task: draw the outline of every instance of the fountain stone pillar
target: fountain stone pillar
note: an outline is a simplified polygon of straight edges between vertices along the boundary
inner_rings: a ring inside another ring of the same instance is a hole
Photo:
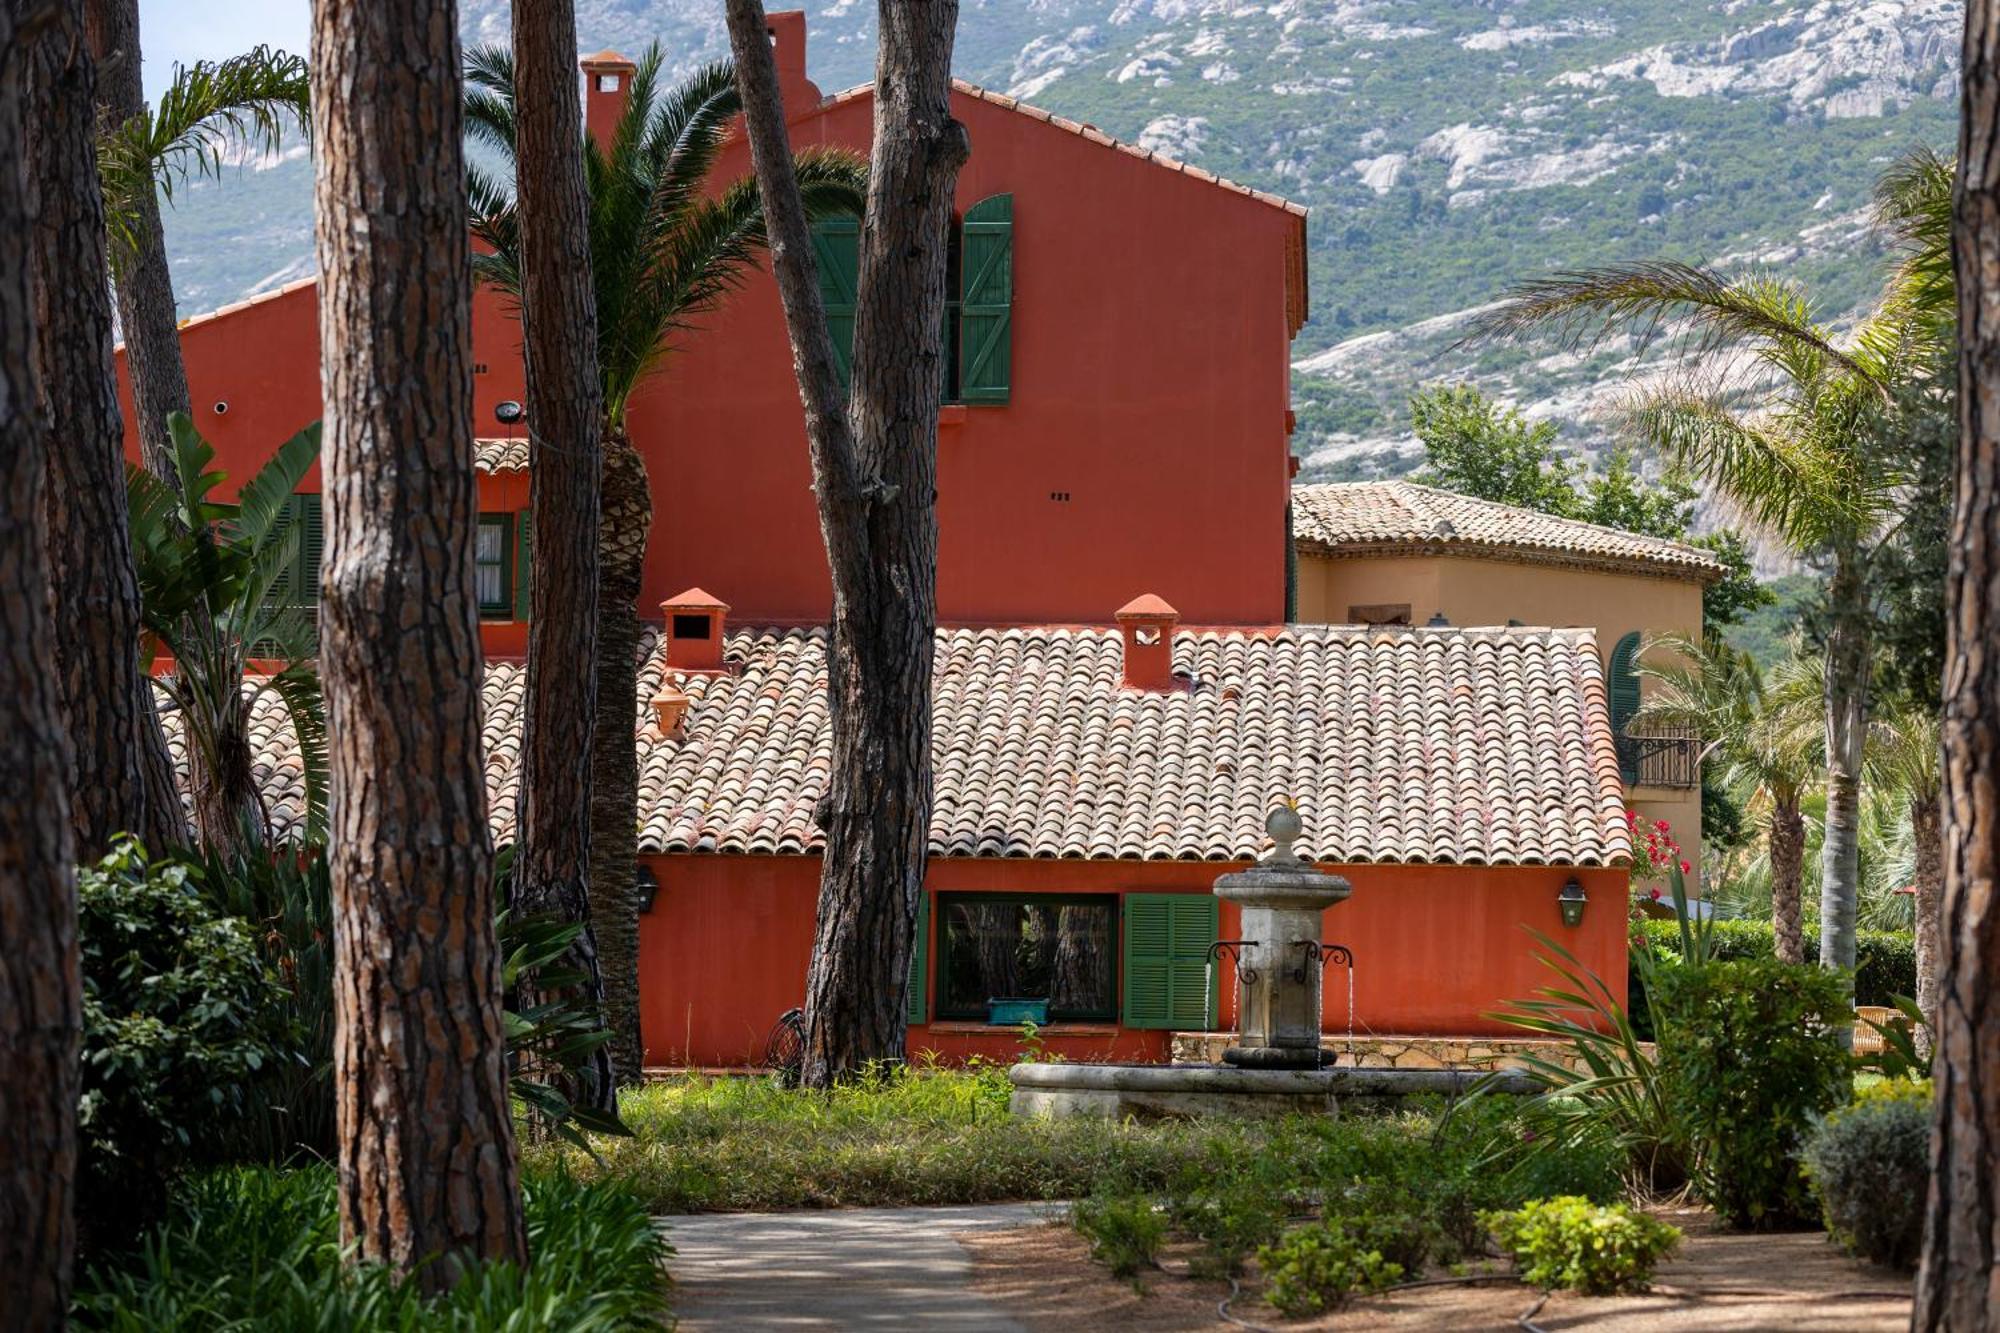
[[[1225,1063],[1247,1069],[1315,1069],[1332,1061],[1321,1049],[1323,913],[1352,894],[1350,882],[1300,860],[1291,846],[1302,830],[1301,818],[1290,806],[1274,807],[1264,825],[1275,843],[1273,851],[1251,868],[1218,877],[1213,893],[1240,908],[1242,939],[1219,946],[1234,949],[1238,980],[1238,1043],[1223,1053]]]

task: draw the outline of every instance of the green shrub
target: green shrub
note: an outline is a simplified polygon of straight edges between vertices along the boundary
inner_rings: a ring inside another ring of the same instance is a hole
[[[615,1186],[583,1184],[563,1174],[530,1176],[525,1201],[531,1262],[525,1271],[508,1264],[476,1264],[452,1291],[431,1301],[384,1268],[342,1263],[332,1170],[323,1166],[285,1170],[237,1168],[192,1180],[166,1221],[146,1237],[136,1253],[97,1259],[78,1278],[73,1314],[75,1327],[129,1332],[339,1328],[344,1333],[485,1332],[591,1333],[658,1328],[667,1301],[663,1262],[672,1251],[639,1201]]]
[[[1216,1274],[1234,1274],[1259,1247],[1277,1239],[1288,1214],[1281,1195],[1274,1194],[1266,1182],[1253,1178],[1223,1176],[1191,1192],[1170,1194],[1168,1208],[1174,1227],[1201,1240],[1205,1249],[1196,1267]]]
[[[275,1055],[265,1013],[278,1002],[279,990],[266,973],[247,922],[218,913],[200,890],[200,870],[174,860],[150,861],[138,843],[122,838],[104,858],[78,872],[79,936],[83,986],[83,1039],[79,1117],[82,1145],[78,1206],[79,1225],[88,1244],[117,1243],[160,1217],[171,1181],[192,1162],[215,1159],[247,1110],[244,1088]]]
[[[1827,1231],[1850,1252],[1878,1263],[1907,1269],[1914,1267],[1921,1246],[1930,1167],[1929,1142],[1932,1113],[1932,1089],[1929,1081],[1887,1080],[1863,1090],[1852,1104],[1829,1113],[1807,1135],[1802,1154],[1806,1172],[1820,1202]]]
[[[1855,1004],[1889,1006],[1897,995],[1907,996],[1916,994],[1915,938],[1908,931],[1857,931]],[[1769,921],[1721,920],[1711,923],[1710,946],[1715,962],[1774,958],[1773,927]],[[1647,920],[1641,926],[1646,946],[1661,963],[1672,966],[1678,946],[1678,923],[1671,920]],[[1630,978],[1628,1006],[1648,1039],[1652,1036],[1651,1027],[1644,1022],[1645,1007],[1640,994],[1641,982],[1636,967]],[[1817,928],[1808,925],[1804,932],[1804,953],[1808,960],[1818,957]]]
[[[1816,1118],[1844,1102],[1851,1091],[1851,1064],[1837,1033],[1848,1012],[1843,977],[1813,965],[1789,965],[1770,960],[1743,960],[1690,968],[1663,968],[1655,983],[1655,1016],[1661,1027],[1660,1073],[1666,1095],[1689,1142],[1687,1154],[1696,1191],[1726,1222],[1739,1227],[1780,1227],[1815,1223],[1818,1214],[1796,1156],[1805,1134]]]
[[[1092,1259],[1107,1265],[1115,1276],[1130,1277],[1153,1265],[1166,1236],[1166,1221],[1150,1198],[1135,1194],[1097,1195],[1077,1201],[1070,1211],[1070,1224],[1090,1242]]]
[[[1352,1291],[1375,1292],[1393,1285],[1404,1277],[1405,1268],[1373,1247],[1344,1220],[1329,1221],[1288,1231],[1279,1242],[1262,1246],[1257,1252],[1258,1264],[1266,1279],[1265,1300],[1284,1314],[1295,1317],[1313,1316],[1341,1304]]]
[[[1488,1213],[1484,1219],[1502,1248],[1511,1254],[1525,1281],[1544,1289],[1559,1288],[1597,1295],[1644,1289],[1659,1261],[1672,1253],[1681,1239],[1681,1232],[1623,1204],[1597,1205],[1582,1197],[1566,1196],[1529,1203],[1513,1211]]]

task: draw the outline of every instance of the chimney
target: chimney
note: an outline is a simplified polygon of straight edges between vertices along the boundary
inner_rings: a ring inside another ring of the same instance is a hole
[[[685,739],[684,720],[692,699],[682,687],[684,679],[677,676],[668,676],[650,701],[659,731],[664,738]]]
[[[724,668],[722,656],[725,618],[728,606],[698,587],[693,587],[661,603],[666,633],[666,665],[669,670],[688,672],[721,672]]]
[[[1130,690],[1163,691],[1173,686],[1172,661],[1173,636],[1179,620],[1179,611],[1156,595],[1144,593],[1115,612],[1123,638],[1123,685]]]
[[[585,125],[592,140],[603,150],[608,150],[618,123],[624,112],[629,98],[631,80],[637,65],[620,53],[607,49],[578,61],[586,80]]]
[[[806,76],[806,14],[802,9],[766,13],[766,31],[772,43],[781,96],[788,118],[819,105],[823,98],[818,88]]]

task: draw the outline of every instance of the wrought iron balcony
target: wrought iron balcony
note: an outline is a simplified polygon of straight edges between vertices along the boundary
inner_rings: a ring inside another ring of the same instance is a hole
[[[1652,726],[1642,734],[1621,734],[1615,738],[1621,771],[1627,786],[1651,786],[1675,788],[1694,788],[1700,784],[1700,740],[1690,729]]]

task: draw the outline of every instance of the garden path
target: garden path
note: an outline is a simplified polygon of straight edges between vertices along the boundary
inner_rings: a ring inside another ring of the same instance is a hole
[[[1025,1326],[971,1289],[972,1261],[957,1235],[1030,1226],[1047,1215],[1047,1205],[1004,1204],[926,1208],[876,1208],[814,1212],[710,1214],[676,1217],[666,1222],[677,1255],[670,1264],[676,1283],[674,1306],[683,1331],[839,1328],[945,1330],[949,1333],[1025,1333]]]

